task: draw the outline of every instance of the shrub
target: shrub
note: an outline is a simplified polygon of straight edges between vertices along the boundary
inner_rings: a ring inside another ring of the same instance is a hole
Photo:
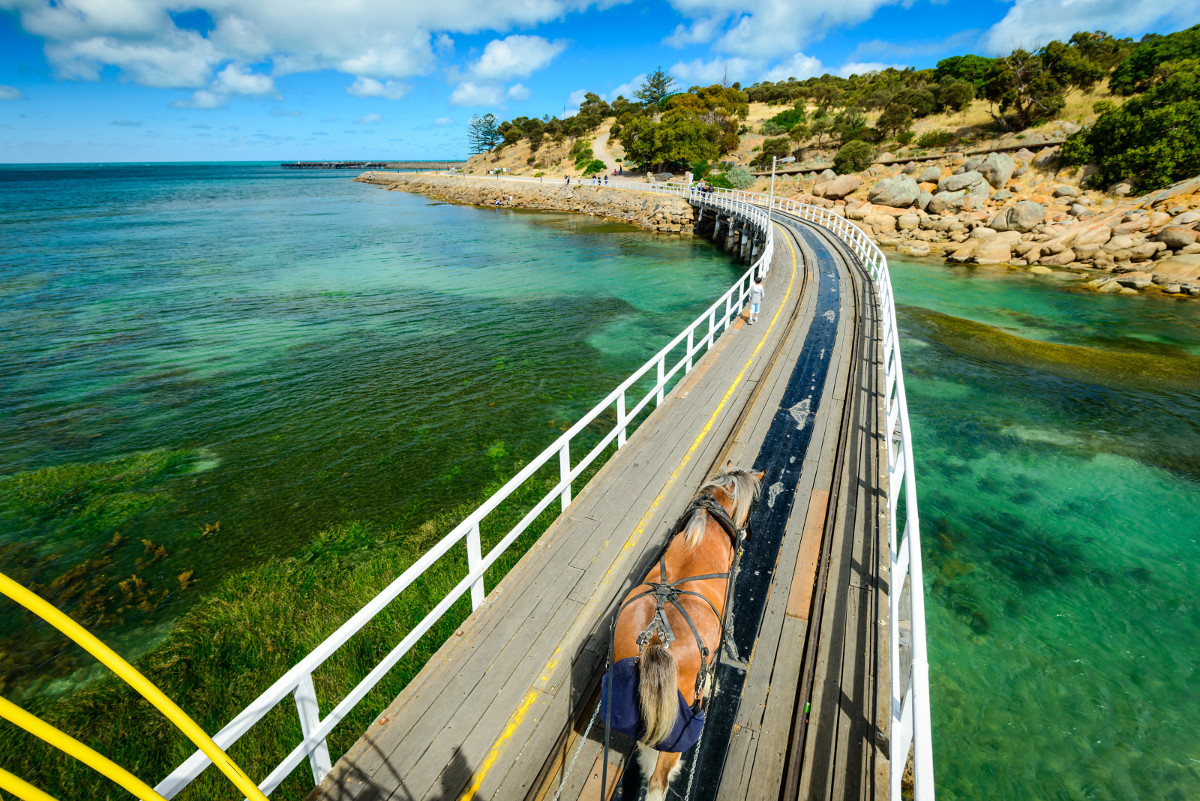
[[[787,133],[798,124],[806,122],[806,115],[803,108],[792,108],[775,115],[763,123],[760,130],[765,135],[778,135]]]
[[[754,178],[746,168],[741,166],[736,166],[725,172],[725,177],[733,188],[744,190],[750,187],[754,182]]]
[[[861,140],[853,140],[842,146],[834,157],[834,170],[841,175],[865,170],[872,164],[875,154],[875,149],[868,143]]]
[[[1165,36],[1147,36],[1114,71],[1110,84],[1112,91],[1126,95],[1148,89],[1154,81],[1161,66],[1172,61],[1200,58],[1200,24]]]
[[[933,129],[920,135],[917,141],[918,146],[923,148],[940,147],[944,147],[953,144],[956,138],[953,133],[942,129]]]
[[[1061,158],[1066,165],[1079,165],[1094,162],[1099,166],[1099,172],[1093,179],[1097,185],[1107,185],[1121,181],[1129,181],[1137,192],[1151,191],[1200,173],[1200,59],[1188,59],[1159,67],[1166,78],[1143,95],[1133,98],[1121,107],[1105,111],[1091,128],[1082,130],[1069,137],[1062,147]]]
[[[902,145],[908,145],[915,139],[915,133],[911,130],[905,130],[896,136],[896,140]]]
[[[606,163],[598,159],[592,159],[583,169],[583,174],[586,176],[604,172],[606,169]]]
[[[715,187],[730,189],[735,188],[726,175],[721,173],[711,175],[706,179],[707,183]]]
[[[763,142],[761,152],[755,157],[751,163],[765,168],[771,164],[773,158],[785,158],[791,153],[791,145],[790,141],[786,136],[774,139],[768,139]]]

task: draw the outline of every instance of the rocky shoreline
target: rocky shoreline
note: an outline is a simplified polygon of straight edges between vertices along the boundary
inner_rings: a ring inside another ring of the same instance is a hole
[[[791,180],[785,195],[832,210],[855,221],[880,244],[912,257],[940,257],[951,263],[1027,267],[1035,273],[1068,272],[1091,278],[1085,285],[1098,292],[1132,294],[1153,290],[1171,295],[1200,297],[1200,177],[1133,199],[1128,185],[1117,185],[1104,192],[1081,189],[1089,171],[1058,170],[1057,148],[1047,148],[1036,154],[1024,149],[1012,155],[996,152],[972,157],[950,156],[934,161],[873,167],[862,174],[837,176],[831,170]]]
[[[545,183],[526,183],[491,179],[406,173],[367,172],[357,177],[355,181],[373,184],[392,190],[416,192],[455,204],[481,206],[493,206],[498,198],[512,197],[505,205],[526,209],[583,213],[630,224],[648,231],[689,236],[693,234],[695,215],[691,205],[681,198],[592,185],[584,183],[565,186],[557,181]]]

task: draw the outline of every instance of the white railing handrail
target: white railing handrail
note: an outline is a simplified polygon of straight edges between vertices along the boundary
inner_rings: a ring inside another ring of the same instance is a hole
[[[744,274],[699,317],[543,451],[390,584],[266,690],[212,738],[223,749],[227,749],[290,694],[295,698],[303,739],[258,787],[268,795],[307,757],[317,784],[332,767],[326,740],[328,734],[460,597],[470,591],[473,610],[485,600],[484,574],[501,554],[558,497],[565,511],[571,500],[571,483],[616,439],[618,449],[626,444],[628,425],[654,400],[657,406],[663,402],[668,384],[682,371],[684,375],[692,370],[698,354],[712,347],[719,332],[726,330],[743,310],[753,275],[766,276],[774,251],[773,232],[767,212],[743,197],[712,196],[697,201],[740,216],[762,231],[763,251]],[[325,717],[321,719],[311,674],[450,549],[466,540],[469,572]],[[481,553],[480,526],[484,518],[557,455],[560,466],[560,480],[486,556]],[[570,452],[571,440],[615,404],[616,424],[584,458],[572,466]],[[173,798],[212,762],[199,750],[182,763],[154,789],[167,799]],[[627,410],[626,393],[652,369],[656,369],[656,385]],[[688,195],[686,188],[659,184],[662,194]],[[686,340],[683,356],[668,366],[667,357]]]

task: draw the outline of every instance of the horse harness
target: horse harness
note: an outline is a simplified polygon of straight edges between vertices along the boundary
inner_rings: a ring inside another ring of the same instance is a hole
[[[677,638],[666,616],[666,605],[670,604],[678,611],[690,628],[700,653],[701,668],[697,674],[692,710],[697,713],[702,707],[701,691],[710,672],[715,666],[715,660],[709,661],[711,654],[702,641],[695,623],[679,601],[681,594],[699,597],[709,605],[722,627],[717,649],[724,641],[726,629],[724,617],[707,597],[695,591],[682,589],[680,585],[691,582],[713,579],[730,578],[730,572],[695,575],[668,582],[665,560],[667,548],[664,548],[659,560],[661,582],[646,581],[641,584],[650,588],[632,597],[621,606],[614,618],[613,632],[621,612],[632,603],[648,596],[655,600],[656,608],[651,622],[638,636],[636,640],[639,650],[656,635],[668,646]],[[745,529],[739,528],[722,506],[707,494],[694,499],[672,528],[668,538],[668,543],[683,530],[691,515],[698,511],[706,512],[729,536],[735,557],[746,534]],[[610,636],[610,662],[611,658],[611,640]]]

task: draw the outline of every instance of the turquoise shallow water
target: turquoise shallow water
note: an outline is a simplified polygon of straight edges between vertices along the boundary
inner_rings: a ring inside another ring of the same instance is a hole
[[[163,472],[116,512],[60,505],[40,516],[9,515],[0,529],[0,563],[23,580],[46,585],[85,559],[110,559],[108,588],[135,575],[150,587],[125,606],[107,637],[135,652],[163,634],[171,618],[233,569],[294,551],[324,527],[350,520],[418,523],[465,500],[480,501],[484,487],[540,451],[719,296],[739,271],[704,241],[663,237],[586,216],[465,208],[352,182],[349,172],[283,171],[276,165],[207,165],[0,167],[0,476],[54,465],[92,463],[154,449],[187,450],[186,469]],[[0,628],[14,630],[13,618],[0,608]],[[82,589],[60,594],[78,607]],[[126,544],[106,549],[116,531]]]
[[[1026,274],[893,262],[914,438],[927,570],[929,642],[938,796],[942,799],[1187,799],[1200,797],[1200,677],[1196,670],[1200,626],[1200,386],[1138,387],[1107,380],[1099,367],[1089,381],[1073,380],[1007,360],[1002,352],[986,360],[952,337],[931,336],[923,309],[994,325],[1009,334],[1065,344],[1186,358],[1200,355],[1200,307],[1159,298],[1099,297]]]

